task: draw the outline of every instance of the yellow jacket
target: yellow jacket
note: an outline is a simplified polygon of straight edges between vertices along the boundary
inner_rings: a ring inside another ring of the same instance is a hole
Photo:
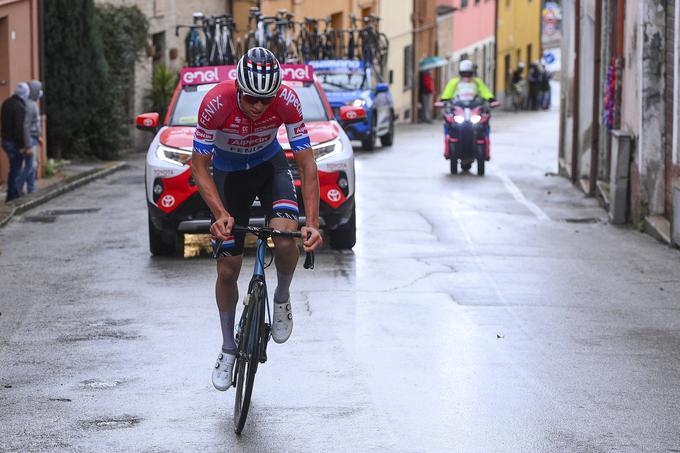
[[[451,79],[446,86],[444,91],[441,96],[441,100],[449,100],[453,98],[457,90],[460,81],[460,77],[456,77]],[[478,77],[474,77],[473,80],[476,85],[479,95],[485,100],[491,100],[496,98],[491,91],[486,85],[482,79]]]

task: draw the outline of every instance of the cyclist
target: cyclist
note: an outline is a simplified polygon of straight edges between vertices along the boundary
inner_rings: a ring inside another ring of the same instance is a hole
[[[233,334],[235,313],[238,296],[237,280],[240,272],[245,233],[231,233],[234,225],[248,225],[251,205],[257,196],[268,213],[267,219],[270,227],[285,230],[298,230],[298,207],[293,179],[287,160],[276,137],[279,126],[285,124],[294,159],[300,172],[307,224],[301,229],[305,251],[315,250],[323,243],[318,228],[319,189],[316,165],[303,119],[300,101],[294,90],[281,83],[282,75],[279,62],[269,50],[255,46],[238,61],[236,79],[219,83],[206,94],[198,113],[198,123],[194,135],[192,159],[192,175],[214,218],[210,228],[214,250],[218,239],[224,240],[218,253],[216,291],[223,341],[212,375],[212,382],[216,389],[223,391],[231,387],[236,348]],[[275,262],[278,280],[274,295],[272,337],[278,343],[283,343],[290,337],[293,325],[289,289],[299,254],[294,238],[275,237]],[[213,176],[209,175],[212,162]]]

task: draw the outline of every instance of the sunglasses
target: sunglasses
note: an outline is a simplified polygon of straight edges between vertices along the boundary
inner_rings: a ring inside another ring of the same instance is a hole
[[[264,105],[269,105],[275,100],[275,96],[273,97],[258,97],[254,96],[244,93],[242,93],[243,99],[244,100],[249,104],[253,105],[258,103],[262,103]]]

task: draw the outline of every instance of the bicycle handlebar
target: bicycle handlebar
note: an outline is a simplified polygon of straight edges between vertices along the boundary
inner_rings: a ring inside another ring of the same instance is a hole
[[[241,232],[254,234],[261,239],[265,239],[276,236],[285,237],[302,238],[301,232],[297,231],[291,231],[279,230],[268,227],[259,227],[234,225],[231,232]],[[306,252],[306,258],[303,267],[306,269],[314,269],[314,252]],[[221,248],[223,241],[222,239],[217,239],[215,250],[213,253],[213,258],[217,258],[217,251]]]

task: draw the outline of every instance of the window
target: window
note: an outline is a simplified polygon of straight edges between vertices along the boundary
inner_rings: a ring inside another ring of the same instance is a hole
[[[413,49],[412,44],[408,46],[404,47],[404,87],[404,91],[406,91],[413,88],[413,80],[414,76],[413,71]]]

